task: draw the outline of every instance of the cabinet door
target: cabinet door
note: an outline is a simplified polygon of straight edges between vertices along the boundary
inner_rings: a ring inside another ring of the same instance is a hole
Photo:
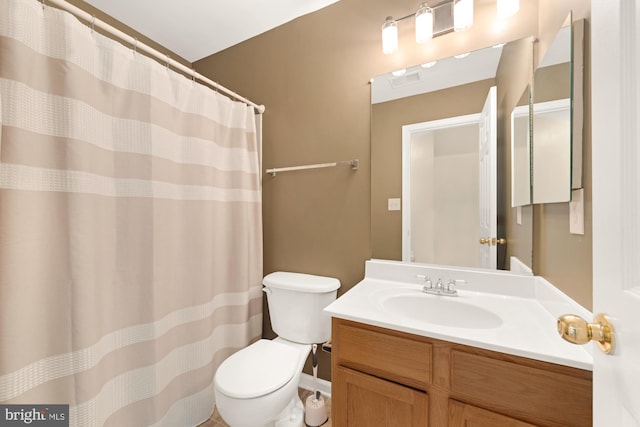
[[[426,393],[388,381],[339,366],[334,375],[332,395],[333,420],[332,425],[343,427],[419,427],[427,427],[428,413],[428,397]]]
[[[449,400],[449,427],[494,427],[498,426],[503,427],[535,427],[534,425],[509,417],[493,412],[470,405],[452,400]]]

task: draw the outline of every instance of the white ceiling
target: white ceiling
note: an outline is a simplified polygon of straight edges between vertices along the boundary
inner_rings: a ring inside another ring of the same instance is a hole
[[[339,0],[332,0],[165,0],[85,0],[90,4],[179,55],[188,61],[193,62],[225,49],[290,21],[298,17],[321,9]]]

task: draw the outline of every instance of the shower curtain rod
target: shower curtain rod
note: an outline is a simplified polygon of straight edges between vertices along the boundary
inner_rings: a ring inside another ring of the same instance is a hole
[[[155,58],[160,62],[163,62],[172,67],[219,90],[241,102],[253,107],[259,114],[265,113],[265,105],[259,105],[249,100],[217,83],[189,68],[177,61],[149,46],[139,41],[135,38],[121,31],[81,9],[71,4],[64,0],[40,0],[44,7],[47,2],[76,16],[89,22],[92,28],[97,27],[116,37],[125,42],[129,43],[133,46],[134,52],[140,50]]]

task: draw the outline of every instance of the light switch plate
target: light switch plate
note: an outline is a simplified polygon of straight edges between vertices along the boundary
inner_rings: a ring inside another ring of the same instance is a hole
[[[388,201],[388,210],[391,211],[397,211],[401,210],[401,199],[399,198],[389,198]]]
[[[570,208],[570,234],[584,235],[584,189],[578,189],[572,191],[572,199],[569,206]]]

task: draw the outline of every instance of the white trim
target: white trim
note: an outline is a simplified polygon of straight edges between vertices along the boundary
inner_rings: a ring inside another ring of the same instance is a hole
[[[304,373],[302,373],[299,383],[299,388],[310,391],[314,391],[314,380],[312,375]],[[331,382],[320,378],[318,378],[318,388],[324,397],[331,398]]]
[[[559,111],[563,111],[567,110],[571,108],[571,101],[569,98],[543,102],[533,103],[533,110],[534,118],[536,113],[550,112]]]

